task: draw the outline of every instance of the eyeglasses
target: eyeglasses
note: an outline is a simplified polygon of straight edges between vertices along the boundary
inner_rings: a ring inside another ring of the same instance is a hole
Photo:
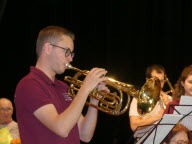
[[[178,143],[176,144],[189,144],[189,141],[187,140],[188,141],[180,140],[176,142]]]
[[[187,141],[181,140],[179,140],[175,142],[169,142],[172,144],[172,143],[177,144],[189,144],[189,143],[188,139]]]
[[[0,112],[10,112],[12,109],[13,108],[0,108]]]
[[[75,54],[73,53],[75,52],[70,52],[72,51],[68,48],[64,48],[53,44],[49,44],[51,45],[58,48],[65,50],[65,57],[67,57],[71,56],[71,58],[73,58]]]

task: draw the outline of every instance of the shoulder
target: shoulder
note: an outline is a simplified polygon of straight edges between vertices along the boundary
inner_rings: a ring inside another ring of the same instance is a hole
[[[15,123],[14,119],[11,123],[8,124],[10,125],[18,125],[16,121]]]
[[[23,99],[29,97],[33,95],[39,94],[43,92],[43,90],[46,94],[48,89],[48,88],[49,87],[45,86],[46,85],[42,83],[37,80],[25,77],[25,78],[22,79],[18,84],[15,91],[15,98],[21,97],[19,98]]]
[[[18,126],[17,122],[13,121],[12,122],[8,124],[8,126],[10,129],[14,128],[18,128]]]
[[[22,89],[23,91],[23,88],[33,88],[34,85],[39,85],[37,84],[42,85],[40,80],[39,79],[34,77],[29,74],[27,75],[20,80],[16,87],[16,89]]]

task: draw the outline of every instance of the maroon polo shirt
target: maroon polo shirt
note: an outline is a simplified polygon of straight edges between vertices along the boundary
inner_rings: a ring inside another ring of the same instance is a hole
[[[41,70],[34,67],[30,67],[30,73],[20,80],[16,88],[15,96],[16,116],[19,128],[22,144],[80,144],[80,140],[79,135],[77,124],[74,127],[69,134],[67,138],[63,138],[57,135],[51,131],[46,127],[34,116],[34,112],[41,107],[48,104],[53,104],[59,114],[63,112],[70,104],[72,100],[68,93],[68,85],[61,81],[56,79],[53,83]],[[46,114],[49,115],[49,113]]]

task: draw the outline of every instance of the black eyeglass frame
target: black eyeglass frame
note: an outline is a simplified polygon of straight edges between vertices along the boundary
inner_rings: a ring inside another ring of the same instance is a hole
[[[68,48],[61,47],[54,44],[49,44],[51,45],[58,48],[65,50],[65,57],[69,57],[71,54],[72,59],[74,57],[75,53],[74,52],[70,52],[72,51]]]

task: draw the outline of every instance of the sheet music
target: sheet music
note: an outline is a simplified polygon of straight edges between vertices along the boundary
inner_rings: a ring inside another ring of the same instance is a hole
[[[180,105],[191,105],[192,103],[192,96],[181,96],[180,103]]]
[[[190,96],[181,96],[180,102],[180,106],[175,106],[176,112],[175,109],[173,114],[165,114],[159,124],[157,124],[157,127],[153,129],[151,133],[147,133],[135,144],[157,144],[162,142],[162,141],[172,129],[175,125],[176,124],[182,119],[181,123],[185,126],[190,130],[192,130],[192,97]],[[191,112],[190,116],[185,117],[186,115],[190,113]],[[189,106],[181,106],[183,105],[191,105]],[[179,112],[180,114],[177,113]],[[183,118],[184,117],[186,118]]]
[[[181,96],[180,103],[181,106],[175,106],[175,108],[180,114],[185,115],[189,114],[190,115],[186,117],[181,121],[181,125],[182,124],[190,130],[192,130],[192,97],[190,96]],[[174,109],[173,115],[174,114],[178,114]],[[191,105],[189,106],[183,106],[185,105]]]
[[[134,133],[134,137],[136,138],[137,137],[141,137],[146,133],[152,129],[153,129],[153,128],[155,124],[154,125],[146,126],[142,126],[137,128]]]
[[[167,135],[171,130],[179,121],[183,116],[183,115],[166,114],[165,114],[159,124],[157,124],[157,128],[153,130],[151,134],[149,135],[150,134],[146,134],[135,144],[139,144],[143,143],[143,141],[148,135],[148,137],[144,142],[144,144],[156,144],[161,142]]]
[[[179,111],[178,112],[181,114],[185,114],[183,115],[190,113],[192,110],[192,100],[192,96],[181,96],[180,103],[180,105],[191,105],[191,106],[175,106],[175,109]],[[178,114],[174,109],[173,115],[174,114]],[[190,114],[191,116],[192,114],[192,113]]]

